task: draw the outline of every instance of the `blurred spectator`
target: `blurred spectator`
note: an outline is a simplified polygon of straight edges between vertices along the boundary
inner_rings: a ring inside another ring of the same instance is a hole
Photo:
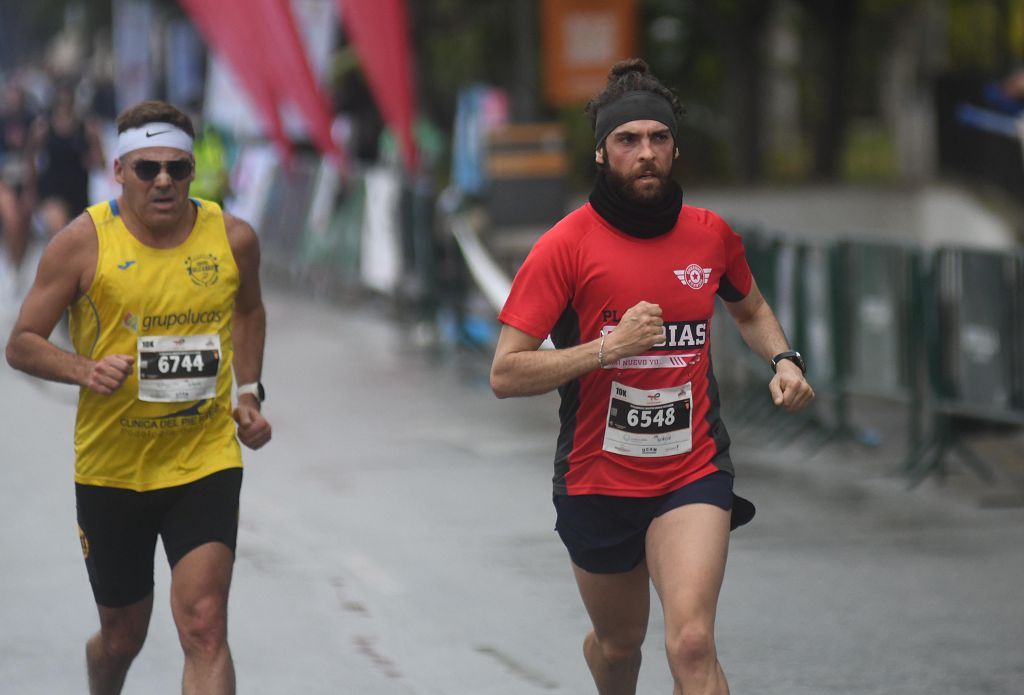
[[[1003,79],[991,82],[986,85],[983,92],[984,98],[989,106],[1007,115],[1018,117],[1024,113],[1024,69],[1020,69],[1011,73]]]
[[[199,131],[194,142],[195,176],[190,187],[190,195],[222,204],[229,194],[230,170],[228,144],[220,130],[209,124],[205,124]]]
[[[15,270],[19,268],[26,252],[33,199],[33,172],[32,161],[28,151],[33,115],[28,106],[25,92],[20,83],[13,79],[4,87],[0,104],[0,231],[3,237],[10,266]]]
[[[378,161],[380,139],[384,129],[384,124],[370,91],[362,74],[355,70],[350,70],[339,78],[340,83],[333,96],[334,111],[345,116],[347,138],[345,144],[348,153],[354,160],[365,163]]]
[[[418,157],[418,169],[415,174],[431,180],[437,173],[446,153],[446,146],[444,134],[433,122],[424,117],[417,117],[413,124],[413,136]],[[382,131],[379,142],[379,162],[397,166],[401,166],[401,154],[399,141],[393,129],[385,127]]]
[[[33,127],[32,144],[39,172],[38,179],[39,215],[47,232],[52,236],[88,206],[89,169],[102,168],[104,162],[101,142],[95,124],[88,118],[80,118],[75,109],[74,93],[70,86],[63,85],[57,88],[49,115],[38,119]]]
[[[101,77],[96,79],[93,85],[91,112],[99,119],[113,123],[115,121],[117,113],[116,98],[116,91],[112,80],[108,77]]]

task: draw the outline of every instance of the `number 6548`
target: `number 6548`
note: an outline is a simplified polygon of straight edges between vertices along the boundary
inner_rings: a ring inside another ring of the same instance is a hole
[[[632,408],[628,410],[626,419],[628,425],[633,427],[670,426],[676,421],[674,407],[670,406],[664,409],[650,410],[646,409],[640,410]]]

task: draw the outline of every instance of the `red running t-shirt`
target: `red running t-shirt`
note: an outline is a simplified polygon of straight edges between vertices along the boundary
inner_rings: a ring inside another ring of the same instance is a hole
[[[498,320],[541,340],[550,335],[557,349],[589,342],[612,330],[626,311],[642,300],[662,307],[666,340],[646,353],[598,368],[561,386],[560,429],[554,465],[555,494],[601,494],[628,497],[652,497],[672,491],[718,469],[734,473],[728,451],[730,439],[720,418],[717,384],[711,369],[709,343],[715,294],[727,301],[739,301],[747,295],[753,283],[741,240],[719,216],[707,210],[684,205],[674,229],[652,239],[636,238],[615,229],[587,204],[568,215],[538,240],[516,276]]]

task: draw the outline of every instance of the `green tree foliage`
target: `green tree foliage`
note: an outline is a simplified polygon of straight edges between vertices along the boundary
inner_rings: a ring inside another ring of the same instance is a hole
[[[985,2],[974,0],[947,0],[950,66],[959,71],[975,70],[992,73],[1005,70],[1023,58],[1024,26],[1024,3],[1019,0],[996,0]]]
[[[883,124],[881,89],[899,27],[908,27],[927,12],[945,17],[944,35],[930,39],[943,46],[949,72],[969,72],[995,78],[1024,62],[1024,0],[638,0],[638,52],[662,80],[676,90],[687,108],[681,162],[684,177],[758,181],[771,176],[775,168],[766,164],[771,123],[764,111],[772,96],[771,32],[783,21],[797,40],[799,58],[791,76],[799,87],[799,146],[791,177],[841,178],[851,120]],[[586,170],[576,180],[587,181],[592,154],[589,129],[576,107],[556,111],[544,104],[539,89],[539,0],[409,0],[415,59],[415,75],[421,112],[444,129],[452,126],[457,90],[470,83],[482,82],[508,89],[516,117],[560,119],[567,124],[576,162]],[[10,69],[23,60],[38,58],[46,44],[73,17],[87,33],[110,27],[112,0],[35,0],[0,3],[5,38],[0,48],[0,69]],[[177,12],[177,0],[153,0],[159,11]]]
[[[460,87],[479,81],[512,89],[516,79],[515,4],[504,0],[435,0],[431,2],[412,2],[408,3],[415,50],[418,58],[417,73],[421,107],[437,122],[448,124],[453,122],[455,98]]]

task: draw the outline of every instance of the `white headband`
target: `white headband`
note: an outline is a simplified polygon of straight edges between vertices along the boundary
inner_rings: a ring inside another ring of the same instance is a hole
[[[116,153],[116,158],[120,160],[125,154],[139,149],[151,147],[168,147],[182,150],[191,154],[193,150],[193,138],[184,131],[176,126],[168,123],[158,122],[153,122],[137,128],[130,128],[118,134]]]

